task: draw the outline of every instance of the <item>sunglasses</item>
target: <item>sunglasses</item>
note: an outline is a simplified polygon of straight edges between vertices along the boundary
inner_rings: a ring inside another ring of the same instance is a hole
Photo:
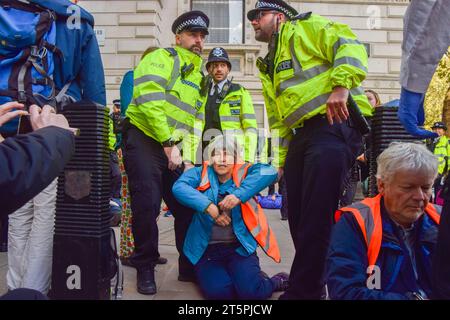
[[[277,14],[281,12],[275,11],[271,11],[261,10],[257,12],[255,18],[253,20],[259,21],[260,19],[269,14]]]

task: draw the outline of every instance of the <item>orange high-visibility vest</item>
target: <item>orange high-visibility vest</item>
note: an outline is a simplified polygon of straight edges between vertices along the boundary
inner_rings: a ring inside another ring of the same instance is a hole
[[[382,239],[382,223],[380,205],[381,207],[381,194],[379,194],[372,198],[367,198],[350,206],[339,209],[335,213],[335,221],[337,222],[344,212],[351,212],[355,218],[363,234],[367,247],[367,252],[369,268],[369,272],[371,274],[375,265],[380,251]],[[429,203],[425,209],[425,213],[437,224],[439,224],[440,220],[441,207],[440,206]]]
[[[240,203],[243,220],[247,228],[264,252],[276,262],[278,263],[281,261],[280,252],[275,235],[273,231],[268,224],[267,219],[262,208],[254,197],[244,203]],[[241,183],[246,177],[248,169],[250,168],[251,164],[246,163],[234,166],[232,177],[236,187],[239,187]],[[204,162],[201,177],[201,182],[197,190],[201,191],[205,191],[210,188],[210,184],[208,174],[208,163]]]

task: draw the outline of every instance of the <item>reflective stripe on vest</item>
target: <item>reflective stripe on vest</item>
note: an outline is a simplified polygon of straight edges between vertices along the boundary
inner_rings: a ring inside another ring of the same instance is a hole
[[[380,204],[381,206],[381,194],[379,194],[373,198],[367,198],[360,202],[356,203],[351,206],[342,208],[336,211],[335,216],[335,221],[337,222],[344,212],[351,212],[355,218],[363,234],[367,247],[367,252],[369,268],[368,273],[371,274],[376,263],[381,246],[382,236],[382,222]],[[440,221],[440,217],[441,207],[433,204],[429,203],[425,209],[425,213],[438,225]]]
[[[252,198],[244,203],[240,203],[242,216],[244,222],[249,231],[266,254],[278,263],[281,261],[280,253],[276,238],[274,233],[268,224],[267,219],[262,208],[254,198]],[[245,163],[247,164],[235,165],[234,167],[232,176],[234,184],[238,187],[245,178],[248,170],[252,164]],[[202,169],[201,182],[197,190],[201,191],[205,191],[210,188],[210,184],[208,174],[208,163],[205,162]]]
[[[201,179],[200,186],[196,189],[200,191],[205,191],[210,188],[210,184],[209,179],[207,172],[208,168],[208,164],[206,161],[203,165],[201,176]]]

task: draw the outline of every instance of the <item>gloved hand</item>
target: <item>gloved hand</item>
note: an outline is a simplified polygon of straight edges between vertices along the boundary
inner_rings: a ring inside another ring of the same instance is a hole
[[[438,134],[418,127],[424,124],[424,113],[423,104],[424,94],[412,92],[402,87],[401,93],[400,102],[398,113],[398,117],[400,121],[403,125],[407,132],[416,137],[425,139],[438,137]]]

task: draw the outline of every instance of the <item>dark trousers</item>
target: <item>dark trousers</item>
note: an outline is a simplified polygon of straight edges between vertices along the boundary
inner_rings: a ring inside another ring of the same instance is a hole
[[[283,177],[278,181],[279,192],[282,196],[282,206],[280,210],[281,218],[288,218],[288,196],[286,183],[286,179]]]
[[[9,291],[4,295],[0,297],[0,300],[48,300],[48,298],[40,292],[36,290],[24,288],[21,288]]]
[[[284,170],[289,201],[288,216],[290,230],[296,252],[290,273],[289,288],[280,299],[320,299],[324,285],[323,275],[334,213],[338,206],[338,202],[343,181],[353,164],[362,144],[362,138],[359,132],[348,125],[348,123],[329,125],[325,117],[317,116],[306,121],[303,127],[297,130],[295,135],[290,143]]]
[[[149,137],[133,126],[130,126],[123,137],[125,151],[124,156],[124,164],[128,175],[131,200],[131,208],[133,213],[132,222],[132,231],[134,236],[135,248],[134,254],[129,258],[138,268],[147,267],[159,258],[158,245],[159,232],[156,220],[160,212],[161,200],[164,199],[175,219],[174,223],[176,246],[180,254],[179,263],[179,273],[193,275],[193,266],[182,253],[182,249],[186,232],[192,219],[193,211],[177,202],[172,193],[172,186],[181,174],[183,170],[172,171],[168,169],[168,160],[160,143]]]
[[[7,251],[8,241],[8,217],[6,214],[5,216],[0,218],[0,252],[5,252]]]
[[[196,278],[201,290],[207,299],[219,299],[226,300],[239,299],[258,300],[270,298],[274,289],[270,279],[262,274],[260,268],[259,259],[255,253],[246,257],[239,255],[236,251],[236,246],[224,244],[214,244],[209,246],[200,260],[195,266]]]
[[[353,202],[356,194],[358,181],[360,180],[359,177],[359,169],[356,163],[355,163],[346,176],[343,183],[339,201],[339,207],[343,207],[351,205]]]
[[[110,154],[110,166],[111,188],[111,198],[115,198],[120,199],[121,197],[121,185],[122,187],[121,179],[122,181],[121,175],[117,153],[115,151],[111,151]]]
[[[449,275],[450,265],[450,254],[449,256],[450,248],[450,181],[448,178],[444,185],[443,197],[444,199],[444,204],[441,215],[437,245],[434,253],[432,267],[433,299],[443,299],[450,300],[450,279]]]

